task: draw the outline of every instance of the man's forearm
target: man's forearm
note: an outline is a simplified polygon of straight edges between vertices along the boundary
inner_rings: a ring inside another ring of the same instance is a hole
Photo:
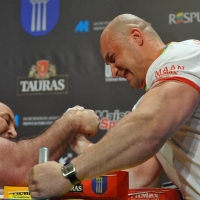
[[[0,181],[0,187],[3,187],[5,185],[27,185],[27,174],[31,169],[34,165],[38,164],[38,156],[39,148],[46,147],[50,149],[50,160],[58,160],[63,153],[76,137],[78,133],[82,134],[87,137],[92,136],[96,134],[98,130],[98,117],[93,110],[87,110],[80,106],[76,106],[69,110],[71,111],[65,113],[40,135],[34,138],[26,140],[22,140],[16,143],[3,138],[0,141],[0,146],[2,150],[0,156],[0,161],[2,161],[0,165],[0,174],[1,172]]]
[[[3,140],[1,147],[4,151],[0,154],[0,159],[5,161],[1,163],[0,168],[1,175],[0,180],[0,185],[16,185],[27,184],[26,179],[26,175],[33,166],[38,163],[38,158],[39,148],[46,147],[50,149],[50,160],[58,160],[72,141],[74,140],[77,131],[71,120],[66,120],[67,116],[63,116],[57,120],[47,129],[40,135],[36,137],[31,139],[21,140],[15,143],[8,140]]]
[[[160,147],[156,146],[157,144],[156,138],[152,136],[154,129],[152,128],[153,120],[148,122],[144,119],[139,119],[139,116],[137,120],[129,119],[131,115],[121,120],[97,143],[89,148],[82,154],[76,158],[72,161],[77,167],[77,173],[78,177],[82,180],[88,179],[96,176],[114,171],[125,169],[138,165],[142,163],[150,158],[158,151],[162,144],[160,143]],[[133,121],[137,121],[137,123],[131,122]]]
[[[162,87],[157,87],[146,93],[135,110],[127,115],[116,123],[112,128],[99,142],[92,146],[79,156],[73,160],[74,163],[77,168],[77,176],[82,180],[88,179],[93,177],[113,171],[124,169],[136,166],[144,162],[156,154],[170,136],[178,130],[181,125],[185,123],[187,119],[191,116],[199,102],[199,93],[189,85],[179,82],[169,82],[162,84]]]

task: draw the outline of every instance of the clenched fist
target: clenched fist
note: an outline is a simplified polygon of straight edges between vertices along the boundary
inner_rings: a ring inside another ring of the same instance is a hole
[[[95,113],[93,110],[87,109],[82,108],[84,107],[78,106],[74,106],[73,108],[69,108],[64,114],[63,117],[66,116],[72,120],[73,120],[72,125],[76,127],[77,128],[77,132],[85,136],[86,137],[91,137],[95,135],[97,133],[98,129],[99,122],[99,118]]]
[[[62,175],[61,170],[62,164],[58,163],[54,161],[48,161],[48,162],[41,164],[35,165],[28,175],[29,179],[29,191],[32,198],[41,199],[45,199],[59,197],[67,193],[73,186],[69,181],[69,180],[64,178]]]

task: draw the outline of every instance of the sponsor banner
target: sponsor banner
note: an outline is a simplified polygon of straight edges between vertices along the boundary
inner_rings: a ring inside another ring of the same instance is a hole
[[[182,196],[179,190],[178,189],[156,188],[149,188],[145,187],[147,188],[141,188],[129,189],[128,194],[128,200],[182,200]]]
[[[76,26],[75,27],[74,32],[76,33],[81,32],[79,33],[84,32],[90,32],[91,30],[94,31],[100,31],[104,30],[107,25],[108,25],[110,21],[100,21],[92,22],[92,23],[88,20],[80,20]],[[92,24],[92,27],[90,27],[91,25],[89,24]]]
[[[4,198],[9,199],[27,199],[25,200],[29,199],[31,200],[30,191],[29,193],[28,187],[24,187],[12,186],[4,186]]]
[[[79,21],[79,22],[75,28],[74,31],[75,33],[80,32],[89,32],[89,20],[81,21],[83,20]]]
[[[68,75],[60,75],[56,77],[50,77],[49,79],[45,79],[39,80],[32,78],[27,79],[26,77],[18,77],[18,90],[17,94],[20,95],[28,95],[47,94],[66,94],[68,93],[67,86],[68,79]]]
[[[28,77],[18,77],[18,81],[17,83],[18,87],[17,92],[18,95],[27,95],[48,94],[67,94],[68,92],[68,76],[67,74],[57,75],[56,72],[56,66],[51,64],[50,65],[48,60],[40,60],[36,62],[36,65],[32,65],[32,67],[30,68]]]
[[[117,109],[112,112],[108,110],[95,110],[96,115],[98,116],[100,121],[99,124],[99,129],[102,130],[108,130],[114,126],[116,122],[122,118],[129,113],[131,112],[129,111],[121,111]]]
[[[96,177],[92,179],[92,191],[96,194],[103,194],[105,193],[107,189],[108,177],[106,176],[98,176],[100,177]]]
[[[54,28],[58,21],[59,17],[59,12],[60,12],[59,8],[60,0],[21,0],[21,22],[22,26],[26,32],[33,36],[40,36],[44,35],[48,33]]]
[[[52,124],[59,116],[26,116],[22,118],[22,126],[48,126]]]
[[[98,22],[93,22],[93,30],[96,31],[100,31],[104,30],[107,25],[108,25],[110,21],[96,21]]]
[[[76,185],[68,192],[83,192],[83,184],[78,184],[80,185]]]
[[[92,199],[119,200],[127,200],[128,194],[128,172],[124,171],[118,171],[112,173],[97,177],[94,178],[90,180],[82,181],[81,185],[77,185],[77,187],[73,187],[72,189],[63,196],[59,198],[56,198],[56,200],[66,199]]]
[[[127,200],[128,194],[128,172],[122,171],[118,171],[113,173],[107,174],[103,176],[97,177],[91,180],[84,181],[80,184],[75,186],[68,192],[66,194],[59,198],[53,198],[52,200],[73,199],[92,199],[111,200]],[[27,187],[26,187],[4,186],[4,198],[19,199],[31,199],[30,193],[29,192],[28,187]]]
[[[94,109],[101,119],[99,124],[100,134],[96,135],[92,139],[94,143],[100,139],[106,131],[110,129],[117,121],[130,112],[131,108],[144,93],[142,90],[132,90],[124,78],[113,78],[109,65],[106,65],[102,59],[99,48],[99,40],[101,33],[110,21],[119,14],[125,13],[132,13],[142,18],[151,23],[153,27],[159,34],[164,43],[189,39],[195,39],[199,45],[200,18],[199,1],[195,0],[191,2],[187,0],[177,1],[159,1],[153,0],[150,5],[144,6],[146,1],[127,0],[126,2],[119,0],[114,0],[118,7],[113,7],[113,1],[88,1],[44,0],[22,0],[14,1],[2,0],[0,9],[1,29],[1,35],[0,39],[1,47],[1,57],[0,61],[1,71],[0,75],[1,79],[0,89],[1,93],[1,101],[10,106],[15,114],[15,119],[17,126],[18,138],[23,137],[31,137],[37,133],[46,126],[49,126],[62,111],[69,107],[80,105]],[[177,66],[170,65],[161,67],[154,75],[157,79],[168,77],[172,73],[178,73],[185,68],[183,65]],[[61,158],[61,162],[69,158],[68,156]]]
[[[200,11],[196,11],[198,12],[179,12],[175,14],[171,13],[170,15],[169,13],[169,22],[170,26],[172,24],[179,24],[184,23],[182,24],[195,23],[200,23]]]
[[[18,114],[15,114],[14,117],[15,123],[18,128],[20,123],[20,118]]]
[[[113,110],[115,111],[111,111],[106,109],[104,110],[95,110],[96,115],[99,117],[100,122],[99,126],[100,130],[108,130],[114,126],[116,122],[122,118],[126,115],[132,111],[126,110],[128,111],[121,111],[118,109]],[[15,116],[15,120],[18,126],[19,126],[19,120],[21,117],[21,125],[24,126],[47,126],[51,124],[57,119],[60,117],[58,116],[26,116],[20,117],[17,113]]]

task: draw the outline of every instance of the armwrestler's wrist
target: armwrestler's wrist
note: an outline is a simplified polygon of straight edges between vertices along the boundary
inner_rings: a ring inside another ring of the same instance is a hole
[[[76,176],[80,181],[81,182],[85,180],[85,178],[88,178],[84,176],[84,165],[79,165],[79,157],[82,155],[78,155],[80,156],[77,156],[71,160],[71,161],[76,169]]]
[[[77,185],[81,184],[81,181],[78,179],[76,174],[77,174],[76,168],[73,163],[72,161],[68,161],[62,166],[61,171],[64,178],[69,180],[70,181],[72,185]]]
[[[62,115],[60,119],[62,122],[62,126],[68,129],[68,130],[71,129],[71,131],[75,132],[73,133],[78,133],[79,130],[81,125],[81,120],[77,112],[75,111],[73,112],[66,112]]]
[[[62,193],[65,194],[73,187],[73,185],[70,181],[70,180],[65,178],[62,174],[62,170],[61,169],[63,166],[64,165],[59,163],[60,167],[60,170],[62,178],[61,177],[60,183],[62,186],[64,192]]]

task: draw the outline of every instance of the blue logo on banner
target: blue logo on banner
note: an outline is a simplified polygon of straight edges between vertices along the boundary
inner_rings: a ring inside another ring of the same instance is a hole
[[[40,36],[44,35],[48,33],[54,28],[58,21],[59,15],[59,7],[60,1],[58,0],[21,0],[21,21],[22,25],[26,32],[27,32],[31,35],[36,36]]]
[[[19,125],[19,115],[18,114],[14,115],[14,116],[17,128]]]
[[[87,20],[85,21],[80,21],[76,27],[75,26],[74,32],[89,32],[89,21]]]
[[[106,176],[101,176],[99,177],[93,178],[92,181],[92,189],[95,194],[102,194],[106,192],[107,188],[107,181],[108,183],[107,178]]]

